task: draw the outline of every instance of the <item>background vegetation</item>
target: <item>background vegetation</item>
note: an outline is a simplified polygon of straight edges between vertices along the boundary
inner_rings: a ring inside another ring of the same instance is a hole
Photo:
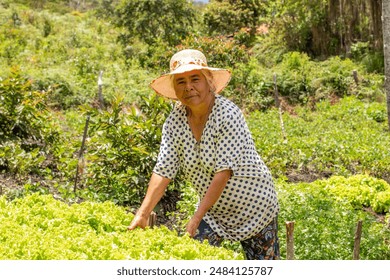
[[[124,240],[129,238],[122,228],[132,216],[120,211],[134,212],[141,202],[158,152],[162,125],[174,103],[156,96],[148,86],[151,80],[167,70],[170,56],[178,50],[191,47],[204,51],[211,66],[229,68],[234,76],[223,94],[238,104],[245,113],[258,150],[275,177],[282,208],[279,219],[282,255],[285,256],[285,220],[296,220],[296,254],[298,259],[349,259],[352,255],[353,230],[359,218],[364,221],[361,255],[366,259],[389,259],[390,245],[389,221],[390,137],[386,122],[385,96],[383,90],[383,58],[380,25],[377,21],[379,1],[259,1],[210,1],[209,5],[181,0],[144,1],[88,0],[18,1],[0,0],[0,189],[2,213],[0,232],[8,228],[30,227],[27,239],[16,234],[0,239],[0,248],[13,244],[0,258],[34,259],[45,258],[167,258],[209,258],[209,249],[198,255],[194,254],[192,241],[179,250],[175,245],[182,237],[163,228],[133,234],[146,234],[140,240],[150,239],[149,250],[159,249],[158,235],[172,235],[172,250],[167,248],[166,255],[123,255],[132,245]],[[87,226],[79,230],[80,237],[88,232],[90,244],[109,246],[102,251],[74,250],[64,243],[65,253],[44,251],[41,242],[29,253],[21,247],[38,231],[47,232],[55,241],[56,217]],[[181,234],[186,221],[193,211],[196,197],[188,183],[179,176],[157,208],[158,222]],[[219,258],[242,258],[239,245],[226,242]],[[87,207],[100,207],[114,212],[109,223],[89,216],[94,211]],[[67,205],[52,201],[50,196],[73,206],[90,205],[68,218],[60,214]],[[275,106],[275,88],[279,94],[286,136],[284,141],[278,110]],[[99,103],[97,82],[101,72],[104,103]],[[80,157],[83,132],[88,118],[89,122],[85,146]],[[43,213],[38,220],[27,214],[32,209]],[[90,237],[95,230],[99,239]],[[75,186],[76,169],[79,178]]]

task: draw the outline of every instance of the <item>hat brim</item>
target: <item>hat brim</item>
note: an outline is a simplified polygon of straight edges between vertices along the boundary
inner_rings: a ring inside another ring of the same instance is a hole
[[[214,83],[216,88],[215,93],[217,94],[221,92],[225,88],[229,82],[231,78],[231,72],[226,69],[207,67],[194,64],[188,64],[182,66],[175,70],[169,73],[163,75],[157,78],[150,83],[151,88],[158,94],[165,97],[176,100],[177,98],[173,86],[172,88],[171,76],[177,74],[188,72],[195,70],[199,70],[206,69],[212,72],[213,76]]]

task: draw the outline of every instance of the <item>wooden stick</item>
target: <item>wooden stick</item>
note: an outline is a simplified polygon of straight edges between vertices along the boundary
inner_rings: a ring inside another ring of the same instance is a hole
[[[103,80],[102,82],[103,71],[100,71],[100,73],[98,79],[98,100],[99,106],[102,110],[104,107],[104,101],[102,93]]]
[[[358,77],[357,70],[353,70],[353,77],[356,85],[358,86],[359,85],[359,81]]]
[[[357,224],[357,226],[355,234],[354,242],[353,259],[355,260],[359,260],[360,250],[360,246],[362,231],[362,220],[359,220]]]
[[[287,260],[293,260],[295,259],[294,252],[294,238],[293,234],[294,230],[294,226],[295,222],[293,221],[290,221],[286,222],[286,228],[287,246],[287,257],[286,255]]]
[[[156,223],[157,217],[156,213],[152,211],[149,217],[148,222],[148,226],[151,228],[153,228]]]
[[[90,116],[88,115],[86,120],[86,124],[85,124],[83,136],[82,143],[81,147],[79,151],[77,169],[76,167],[76,172],[74,186],[74,192],[76,192],[78,179],[79,171],[82,163],[82,159],[84,150],[85,142],[87,134],[88,126],[90,118]]]

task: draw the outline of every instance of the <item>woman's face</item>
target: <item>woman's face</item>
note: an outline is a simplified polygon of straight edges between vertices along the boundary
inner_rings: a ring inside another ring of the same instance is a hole
[[[173,84],[176,95],[181,102],[185,105],[189,107],[198,105],[209,100],[210,95],[210,88],[208,83],[206,79],[200,70],[195,70],[188,72],[174,75]]]

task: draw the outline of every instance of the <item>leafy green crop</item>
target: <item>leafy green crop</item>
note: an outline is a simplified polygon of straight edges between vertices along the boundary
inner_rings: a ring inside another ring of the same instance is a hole
[[[85,202],[78,204],[68,205],[55,199],[52,196],[33,194],[9,203],[4,197],[0,197],[0,259],[19,259],[26,260],[49,259],[80,260],[143,259],[141,260],[185,259],[189,260],[194,259],[242,259],[242,256],[226,249],[213,247],[205,243],[200,243],[187,236],[180,236],[164,227],[143,230],[139,229],[130,232],[126,229],[134,215],[126,213],[124,208],[116,206],[111,202],[99,203]]]
[[[97,203],[90,202],[68,205],[48,195],[40,195],[36,193],[10,202],[4,197],[0,197],[0,259],[243,259],[242,251],[238,243],[224,244],[222,248],[216,248],[197,242],[186,236],[180,236],[163,226],[158,228],[128,232],[127,227],[134,215],[127,213],[125,208],[116,206],[111,202]],[[368,176],[353,176],[349,178],[335,177],[310,183],[292,184],[277,180],[277,188],[281,209],[279,216],[279,234],[282,260],[285,256],[285,229],[283,225],[287,221],[295,221],[295,230],[294,235],[296,259],[352,259],[354,233],[357,221],[363,220],[363,230],[360,259],[390,259],[390,229],[356,204],[355,198],[363,197],[359,192],[345,192],[343,187],[360,189],[364,186],[369,186],[376,190],[378,194],[389,194],[389,185],[382,181]],[[388,214],[382,221],[386,222],[390,218]],[[389,204],[388,199],[383,204]]]
[[[347,199],[354,207],[372,207],[373,210],[378,213],[386,213],[390,212],[390,186],[386,181],[362,175],[358,175],[347,178],[338,175],[327,180],[318,181],[318,184],[323,187],[329,194],[333,194],[341,200]]]
[[[362,199],[371,197],[362,189],[369,188],[374,194],[376,189],[378,199],[383,195],[387,195],[387,200],[378,205],[388,205],[390,201],[388,196],[390,192],[389,185],[382,181],[368,176],[353,176],[349,178],[335,177],[310,183],[289,184],[278,180],[277,188],[281,209],[279,219],[281,244],[284,244],[286,228],[282,225],[287,221],[295,221],[294,239],[296,259],[352,259],[355,231],[358,220],[363,220],[363,228],[360,252],[360,259],[390,259],[390,230],[387,225],[382,223],[369,213],[361,210],[362,203],[366,203]],[[285,247],[281,245],[282,256],[285,256]],[[388,223],[390,216],[386,216],[384,222]],[[360,204],[358,209],[356,208],[358,199]]]

